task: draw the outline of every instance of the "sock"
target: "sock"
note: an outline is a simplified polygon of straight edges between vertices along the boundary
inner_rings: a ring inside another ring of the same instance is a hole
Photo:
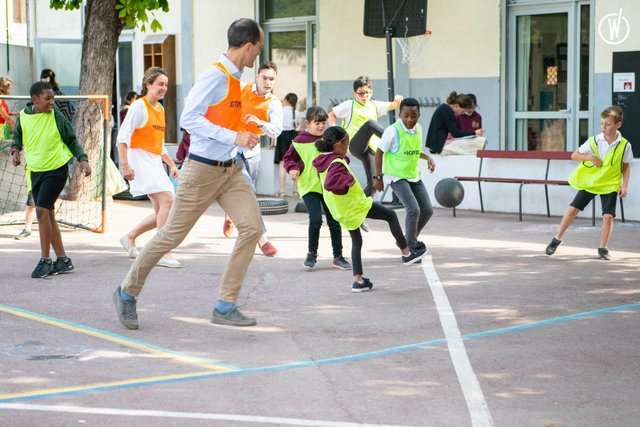
[[[218,300],[215,308],[221,313],[225,313],[232,309],[235,305],[234,303],[229,302],[221,300]]]
[[[128,294],[124,291],[122,287],[120,289],[120,295],[123,301],[126,301],[135,300],[135,297],[132,296]]]

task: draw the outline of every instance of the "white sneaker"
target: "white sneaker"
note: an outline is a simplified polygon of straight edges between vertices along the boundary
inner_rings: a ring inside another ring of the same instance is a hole
[[[125,235],[120,238],[120,242],[123,247],[127,252],[129,256],[129,257],[134,259],[138,256],[139,252],[137,248],[130,245],[129,240],[127,235]]]
[[[158,261],[157,265],[160,266],[168,268],[182,268],[183,266],[178,260],[172,257],[163,257]]]

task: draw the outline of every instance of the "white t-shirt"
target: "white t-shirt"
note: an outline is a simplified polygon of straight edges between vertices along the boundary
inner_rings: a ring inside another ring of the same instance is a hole
[[[337,118],[344,120],[345,124],[349,123],[351,119],[351,113],[353,105],[356,100],[351,99],[341,103],[334,107],[332,111]],[[378,118],[384,115],[388,112],[391,102],[379,101],[375,100],[371,100],[368,102],[375,104],[377,110]],[[335,124],[340,125],[340,122]]]
[[[381,151],[386,153],[388,151],[395,152],[399,149],[397,132],[394,126],[390,126],[385,129],[382,135],[379,142],[378,147]],[[383,179],[384,184],[387,185],[400,179],[400,178],[388,174],[384,174]],[[410,130],[406,128],[402,121],[399,121],[403,129],[410,134],[416,134],[416,128]],[[422,179],[419,177],[415,179],[408,179],[408,181],[413,182],[417,182]]]
[[[292,106],[283,106],[282,110],[283,122],[283,131],[290,131],[296,129],[295,119],[294,115],[296,115]]]
[[[611,145],[607,142],[602,132],[594,137],[595,138],[600,159],[603,159],[607,154],[607,153],[613,149],[620,143],[622,136],[618,131],[617,134],[616,139]],[[630,142],[625,148],[623,159],[622,158],[623,163],[631,163],[633,159],[633,155]],[[592,150],[588,138],[577,150],[582,154],[590,154],[595,155]]]
[[[128,149],[128,159],[130,167],[134,170],[135,178],[129,182],[130,188],[130,192],[134,197],[165,192],[174,192],[174,186],[170,179],[163,165],[161,156],[142,149],[130,147],[131,137],[135,129],[145,126],[148,120],[148,115],[146,105],[143,99],[138,99],[131,104],[128,112],[119,130],[117,138],[117,143],[122,143],[127,145]],[[167,152],[163,142],[162,154]]]

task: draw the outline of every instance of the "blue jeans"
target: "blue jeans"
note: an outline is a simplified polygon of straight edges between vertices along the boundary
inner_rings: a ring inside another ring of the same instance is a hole
[[[309,192],[302,197],[307,209],[309,217],[308,240],[308,252],[312,253],[316,256],[318,250],[320,229],[322,225],[322,214],[323,208],[330,231],[333,253],[334,258],[341,257],[343,248],[342,241],[341,226],[332,216],[323,199],[322,194],[313,192]]]
[[[390,184],[392,189],[396,194],[406,210],[405,230],[405,234],[408,245],[411,249],[416,244],[418,236],[433,214],[433,208],[426,189],[422,181],[414,182],[410,182],[404,179],[401,179]]]

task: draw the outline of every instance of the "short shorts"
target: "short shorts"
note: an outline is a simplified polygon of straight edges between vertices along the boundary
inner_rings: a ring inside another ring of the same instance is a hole
[[[64,188],[68,178],[68,165],[65,164],[59,168],[51,171],[37,172],[31,171],[32,192],[33,198],[35,202],[35,206],[51,210],[55,209],[55,203]]]
[[[612,192],[614,193],[602,194],[600,195],[602,207],[602,215],[609,214],[615,217],[618,194],[617,192]],[[597,195],[589,192],[585,190],[579,190],[574,199],[570,204],[571,206],[583,211],[584,209]]]

